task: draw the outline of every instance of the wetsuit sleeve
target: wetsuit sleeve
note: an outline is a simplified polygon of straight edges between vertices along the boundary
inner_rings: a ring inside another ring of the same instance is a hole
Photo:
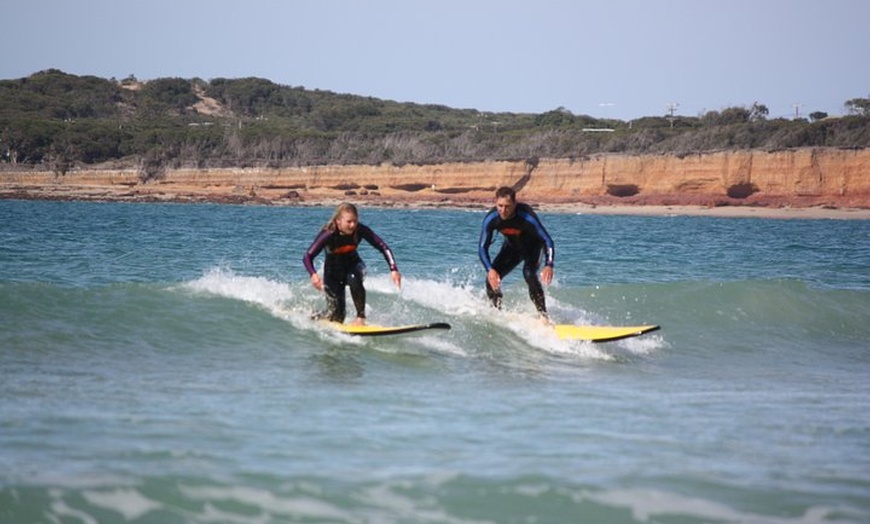
[[[482,226],[478,249],[478,255],[486,271],[492,270],[492,263],[489,252],[489,248],[493,240],[494,226],[494,222],[498,216],[497,211],[491,210],[485,217],[483,221]]]
[[[385,242],[368,227],[359,223],[358,228],[361,238],[365,239],[370,244],[382,253],[391,271],[398,271],[397,265],[393,253]]]
[[[324,248],[327,240],[332,233],[326,230],[322,230],[315,239],[303,256],[303,263],[305,268],[310,275],[316,274],[316,270],[314,266],[314,260]]]
[[[554,242],[549,234],[537,216],[532,210],[518,210],[518,214],[528,223],[532,226],[536,234],[545,245],[545,265],[548,266],[553,267],[555,254]]]

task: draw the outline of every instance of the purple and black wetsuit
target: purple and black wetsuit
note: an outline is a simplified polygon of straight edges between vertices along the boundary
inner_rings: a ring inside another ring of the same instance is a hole
[[[346,311],[345,286],[349,287],[358,317],[365,318],[366,293],[363,284],[365,265],[360,256],[357,249],[361,241],[365,240],[382,253],[391,271],[397,271],[397,266],[392,252],[386,243],[368,227],[359,223],[353,235],[345,235],[336,230],[325,229],[320,232],[306,252],[303,258],[304,266],[310,275],[315,274],[314,260],[320,252],[326,250],[323,273],[323,285],[327,300],[327,310],[322,316],[334,322],[344,322]]]

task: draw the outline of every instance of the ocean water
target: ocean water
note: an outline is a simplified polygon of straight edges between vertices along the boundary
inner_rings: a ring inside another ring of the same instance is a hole
[[[327,331],[307,318],[324,303],[302,269],[301,256],[332,208],[0,201],[0,523],[475,523],[870,523],[870,221],[608,216],[540,213],[556,243],[556,280],[546,291],[552,315],[558,322],[588,324],[661,324],[662,330],[636,338],[601,344],[559,341],[537,323],[518,270],[505,279],[506,310],[494,311],[486,304],[476,246],[483,210],[362,209],[361,218],[392,245],[404,277],[403,289],[394,289],[381,255],[367,245],[360,250],[368,265],[369,319],[374,323],[449,322],[454,329],[421,336],[357,339]]]

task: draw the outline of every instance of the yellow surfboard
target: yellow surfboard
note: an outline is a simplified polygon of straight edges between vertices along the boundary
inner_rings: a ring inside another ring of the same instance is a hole
[[[342,324],[334,322],[326,322],[330,327],[347,334],[358,336],[373,336],[396,335],[405,334],[429,330],[448,330],[452,327],[447,323],[442,322],[423,324],[414,324],[398,326],[391,326],[369,325],[357,326],[349,324]]]
[[[585,326],[559,324],[554,326],[554,330],[559,338],[563,339],[582,340],[596,342],[602,342],[613,341],[636,336],[660,329],[660,326],[656,325],[626,326],[593,326],[589,325]]]

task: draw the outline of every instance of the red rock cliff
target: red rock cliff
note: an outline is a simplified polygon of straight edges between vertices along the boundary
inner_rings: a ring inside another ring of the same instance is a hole
[[[741,151],[698,154],[685,156],[659,155],[636,156],[605,154],[578,159],[541,159],[536,161],[457,163],[433,165],[325,166],[273,169],[184,169],[167,171],[163,179],[140,184],[137,171],[110,170],[73,171],[60,178],[49,172],[0,173],[0,194],[25,196],[34,191],[52,192],[72,198],[126,197],[131,199],[183,197],[190,200],[227,198],[272,201],[311,201],[352,196],[357,199],[456,203],[490,201],[495,187],[507,184],[521,189],[522,198],[543,203],[582,202],[596,204],[619,204],[718,205],[870,207],[870,150],[803,149],[777,152]]]

